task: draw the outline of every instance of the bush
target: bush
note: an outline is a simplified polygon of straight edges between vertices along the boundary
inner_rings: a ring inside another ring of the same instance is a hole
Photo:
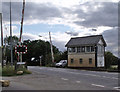
[[[108,67],[108,70],[118,70],[118,66],[116,65],[111,65],[109,69]]]
[[[20,66],[15,72],[14,65],[13,67],[9,65],[4,66],[1,70],[2,70],[2,74],[0,75],[5,76],[16,76],[17,74],[15,73],[18,71],[22,71],[23,71],[23,74],[29,74],[33,73],[25,68],[26,67]]]
[[[11,76],[15,75],[14,67],[10,66],[6,65],[8,66],[4,66],[2,69],[2,76]]]

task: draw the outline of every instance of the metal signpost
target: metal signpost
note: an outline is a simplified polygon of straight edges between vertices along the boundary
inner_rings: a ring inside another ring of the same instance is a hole
[[[27,52],[27,46],[25,45],[16,45],[15,48],[15,53],[18,54],[18,57],[21,53],[20,62],[17,62],[16,65],[15,71],[19,66],[20,65],[25,65],[27,69],[27,67],[26,62],[22,62],[22,54],[26,54]],[[19,57],[18,60],[19,61]]]

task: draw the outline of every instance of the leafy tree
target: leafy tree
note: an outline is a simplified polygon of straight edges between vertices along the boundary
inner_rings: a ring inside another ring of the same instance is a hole
[[[50,65],[52,63],[51,52],[50,44],[47,40],[46,42],[42,40],[32,40],[32,41],[28,39],[29,40],[26,40],[21,44],[26,45],[27,45],[27,51],[28,49],[27,53],[22,55],[23,59],[22,58],[23,62],[27,62],[28,65],[40,65],[40,56],[42,56],[42,65]],[[57,47],[53,45],[53,50],[55,62],[59,62],[61,59],[67,59],[67,51],[62,53],[62,51],[61,53]],[[4,39],[4,41],[5,39],[7,43],[6,54],[8,61],[10,61],[10,37],[8,37]],[[15,36],[13,36],[12,39],[14,43],[14,46],[18,43],[19,39]],[[17,54],[15,54],[15,48],[13,49],[14,55],[13,53],[14,57],[14,60],[17,60]],[[34,58],[36,59],[32,62],[31,63],[31,58],[35,57]]]
[[[4,48],[5,54],[4,59],[6,59],[8,64],[8,60],[10,63],[11,59],[10,52],[10,46],[11,42],[10,38],[11,40],[10,36],[5,38],[4,39],[4,43],[6,43],[6,49],[4,44]],[[19,40],[20,39],[16,36],[12,36],[12,40],[13,48],[13,53],[15,52],[15,47],[14,49],[15,46],[15,44],[16,46]],[[17,59],[16,54],[14,54],[13,55],[13,59],[16,60]]]
[[[17,36],[12,36],[12,44],[15,45],[18,43],[19,39]],[[4,39],[4,44],[6,42],[9,46],[11,43],[11,37],[10,36],[5,38]]]
[[[67,51],[64,51],[61,55],[61,60],[67,60],[68,59],[68,55]]]
[[[105,51],[105,61],[106,63],[105,64],[106,68],[110,68],[111,65],[117,65],[118,63],[118,58],[111,53],[112,52],[107,51],[106,53]]]
[[[48,41],[46,42],[42,40],[35,40],[33,41],[27,40],[22,43],[25,45],[27,45],[28,49],[28,52],[24,55],[23,56],[23,60],[26,61],[29,65],[33,64],[31,62],[31,58],[33,58],[33,57],[37,59],[35,61],[36,65],[39,65],[40,60],[38,59],[40,59],[39,56],[42,56],[42,65],[47,65],[51,63],[52,62],[51,57],[51,52],[50,43]],[[53,49],[55,61],[57,60],[58,61],[60,57],[60,51],[58,49],[58,47],[57,49],[54,45],[53,48]]]

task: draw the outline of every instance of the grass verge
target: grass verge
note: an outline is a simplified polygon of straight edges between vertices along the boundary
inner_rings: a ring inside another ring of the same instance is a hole
[[[20,66],[17,70],[16,72],[14,66],[7,65],[5,66],[4,67],[0,69],[0,73],[1,71],[0,75],[5,76],[17,76],[17,71],[23,71],[23,74],[20,75],[29,74],[33,73],[22,66]]]

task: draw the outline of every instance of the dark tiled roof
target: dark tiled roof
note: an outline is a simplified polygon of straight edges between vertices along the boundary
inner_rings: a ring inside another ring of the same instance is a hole
[[[94,36],[89,36],[81,37],[71,38],[67,44],[64,46],[68,47],[73,46],[88,45],[96,45],[99,41],[101,38],[104,44],[105,47],[106,45],[106,44],[104,40],[102,35],[92,35]]]

